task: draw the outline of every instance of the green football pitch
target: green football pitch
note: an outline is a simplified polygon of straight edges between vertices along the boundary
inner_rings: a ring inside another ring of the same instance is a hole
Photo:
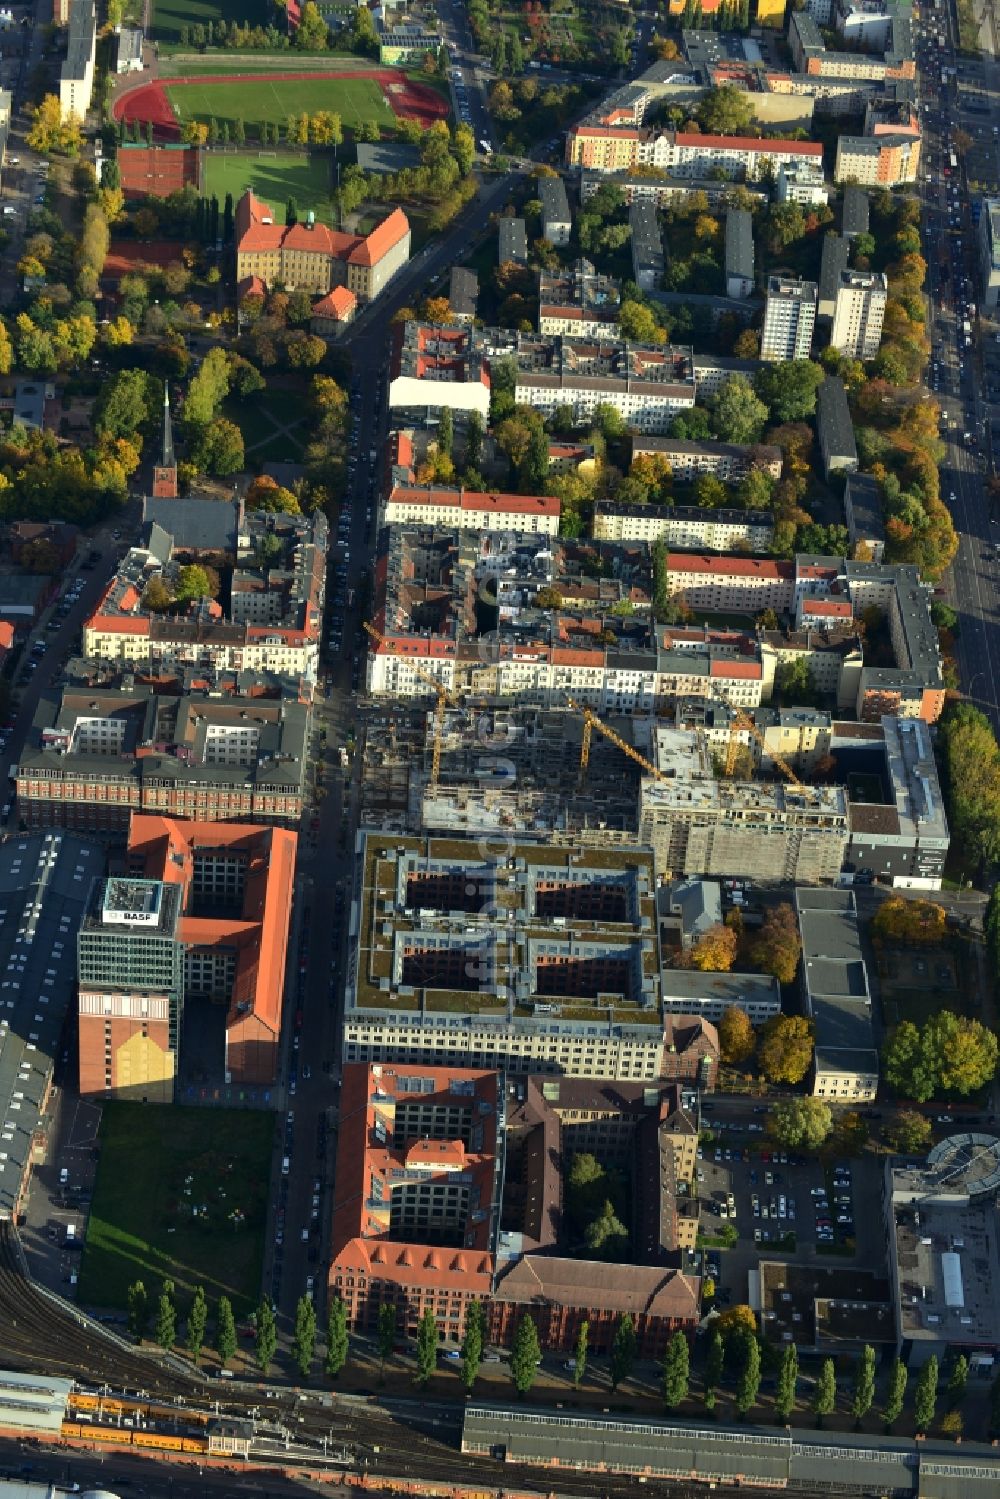
[[[331,159],[326,155],[250,150],[235,152],[213,149],[202,152],[203,192],[207,197],[215,196],[222,205],[228,193],[236,203],[248,187],[274,210],[276,218],[283,222],[285,206],[290,198],[295,200],[300,218],[304,219],[307,210],[313,210],[319,222],[333,224],[333,212],[331,202]]]
[[[154,0],[153,13],[153,34],[167,42],[179,43],[182,26],[221,20],[235,20],[241,24],[266,25],[273,19],[273,9],[266,0]],[[134,7],[138,25],[141,21],[142,4]]]
[[[316,79],[299,77],[294,79],[272,81],[259,78],[220,82],[193,82],[177,85],[165,84],[169,102],[182,123],[190,119],[207,122],[214,117],[220,124],[225,120],[231,125],[240,117],[251,136],[255,125],[265,122],[283,127],[290,117],[326,111],[338,114],[345,129],[353,130],[360,121],[376,121],[381,129],[394,132],[398,120],[376,81],[365,77]]]

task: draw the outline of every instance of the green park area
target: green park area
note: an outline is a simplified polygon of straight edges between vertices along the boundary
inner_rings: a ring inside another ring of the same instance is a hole
[[[304,221],[309,210],[314,211],[317,221],[333,224],[333,210],[331,202],[331,161],[328,155],[262,150],[230,151],[212,148],[203,153],[203,192],[208,197],[216,196],[221,206],[230,193],[235,204],[248,188],[273,209],[277,220],[284,221],[285,208],[289,200],[294,198],[300,219]]]
[[[99,1139],[100,1157],[80,1275],[79,1294],[84,1304],[125,1309],[129,1284],[141,1279],[150,1298],[158,1294],[163,1279],[174,1280],[182,1298],[201,1283],[210,1301],[223,1293],[231,1298],[237,1317],[251,1308],[259,1294],[274,1116],[266,1112],[190,1108],[111,1102],[104,1107]]]
[[[243,24],[267,26],[274,19],[274,10],[267,0],[153,0],[153,36],[172,44],[179,41],[182,27],[220,21],[234,21]]]
[[[231,127],[241,118],[248,135],[253,136],[262,122],[284,128],[289,118],[326,111],[339,115],[344,129],[352,132],[360,122],[376,121],[381,131],[394,132],[398,120],[375,79],[366,77],[332,78],[299,78],[277,81],[256,77],[217,82],[165,83],[168,99],[181,123],[191,120],[207,123],[214,118],[221,126],[224,121]]]

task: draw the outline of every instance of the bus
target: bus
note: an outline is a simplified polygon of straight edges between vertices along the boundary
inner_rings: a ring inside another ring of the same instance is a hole
[[[957,171],[958,164],[956,154],[953,150],[949,154],[949,165],[952,171]]]

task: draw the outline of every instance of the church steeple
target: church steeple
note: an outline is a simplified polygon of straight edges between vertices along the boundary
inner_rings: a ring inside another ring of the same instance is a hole
[[[172,434],[172,427],[168,386],[165,381],[164,392],[163,429],[163,445],[160,463],[154,467],[153,480],[153,497],[175,498],[178,496],[177,477],[177,469]]]

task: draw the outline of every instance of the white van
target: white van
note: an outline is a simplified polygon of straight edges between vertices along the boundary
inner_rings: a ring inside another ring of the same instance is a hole
[[[290,1159],[287,1155],[283,1157],[281,1171],[283,1176],[288,1176],[290,1168]]]

